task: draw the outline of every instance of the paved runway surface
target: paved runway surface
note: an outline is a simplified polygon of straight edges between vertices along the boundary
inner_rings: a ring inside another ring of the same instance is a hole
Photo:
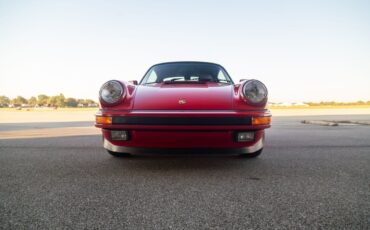
[[[318,229],[368,229],[370,225],[370,126],[348,125],[329,127],[301,124],[300,120],[310,118],[304,117],[275,117],[273,126],[267,133],[267,140],[264,152],[258,159],[244,159],[226,156],[136,157],[117,159],[105,153],[101,146],[101,139],[100,135],[0,140],[0,229],[80,229],[87,228],[102,229],[207,229],[211,228],[228,229]],[[25,129],[36,128],[54,128],[55,124],[24,124]],[[76,127],[89,126],[90,122],[57,124],[57,127],[70,126]],[[1,130],[22,130],[18,125],[8,125]],[[352,119],[369,120],[369,116],[356,116]],[[332,116],[328,117],[312,117],[315,119],[344,118]]]

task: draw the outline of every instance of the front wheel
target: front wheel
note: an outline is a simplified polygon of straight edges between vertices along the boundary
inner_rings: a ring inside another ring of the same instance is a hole
[[[115,157],[130,157],[131,155],[127,153],[115,152],[108,150],[107,151],[108,153]]]
[[[258,157],[262,152],[263,150],[263,148],[257,151],[252,153],[243,154],[239,155],[243,158],[254,158]]]

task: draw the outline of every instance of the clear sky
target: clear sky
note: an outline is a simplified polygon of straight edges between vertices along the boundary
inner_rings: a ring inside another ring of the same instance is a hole
[[[278,102],[323,101],[333,100],[344,101],[370,100],[370,1],[349,0],[345,1],[297,1],[252,1],[242,0],[212,1],[192,0],[178,1],[173,0],[163,1],[66,1],[8,1],[0,0],[0,95],[6,95],[10,97],[21,95],[28,97],[42,93],[53,95],[63,92],[65,96],[96,99],[101,84],[110,79],[139,80],[150,66],[160,62],[186,60],[207,61],[219,63],[225,67],[236,82],[241,78],[255,78],[264,82],[269,89],[270,101]]]

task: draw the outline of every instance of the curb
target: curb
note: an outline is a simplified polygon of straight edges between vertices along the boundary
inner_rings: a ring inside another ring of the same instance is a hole
[[[311,124],[325,126],[338,126],[338,123],[337,122],[325,121],[314,121],[306,120],[302,120],[301,123],[306,124]]]
[[[370,125],[370,121],[360,121],[344,120],[335,121],[334,121],[329,120],[325,122],[329,122],[340,123],[346,124],[350,124],[365,125]]]

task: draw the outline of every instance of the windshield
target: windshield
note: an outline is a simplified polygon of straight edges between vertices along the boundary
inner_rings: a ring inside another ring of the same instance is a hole
[[[159,64],[152,67],[146,74],[142,80],[140,84],[170,83],[200,83],[211,82],[227,84],[233,84],[232,80],[224,69],[220,66],[215,64],[207,63],[188,63],[169,63]]]

